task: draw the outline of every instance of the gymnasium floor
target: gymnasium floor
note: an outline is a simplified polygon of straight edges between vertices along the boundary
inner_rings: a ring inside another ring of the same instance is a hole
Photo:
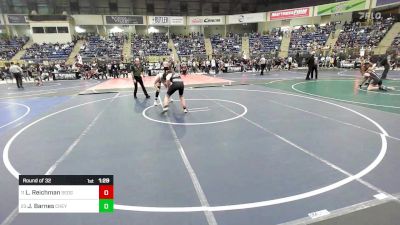
[[[194,84],[184,90],[190,112],[183,115],[178,102],[172,103],[168,113],[162,115],[160,106],[153,107],[154,90],[150,88],[152,99],[146,100],[141,92],[134,101],[130,87],[101,92],[95,88],[101,85],[98,81],[57,81],[46,83],[43,88],[25,84],[25,91],[16,90],[15,84],[1,84],[0,89],[0,140],[3,162],[0,166],[0,224],[24,225],[121,224],[185,224],[236,225],[281,224],[300,219],[307,220],[309,213],[326,210],[330,212],[373,200],[397,198],[400,191],[398,175],[400,168],[400,72],[391,71],[385,83],[397,90],[381,93],[359,91],[355,82],[356,70],[330,70],[320,72],[318,81],[304,81],[304,71],[274,71],[262,77],[251,72],[217,75],[224,86]],[[16,209],[18,197],[17,174],[114,174],[115,200],[115,212],[111,214],[18,214]],[[97,94],[87,94],[87,90],[93,91]]]

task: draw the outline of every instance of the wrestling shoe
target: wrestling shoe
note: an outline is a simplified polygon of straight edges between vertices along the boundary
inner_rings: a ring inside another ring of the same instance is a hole
[[[387,88],[385,86],[381,86],[380,85],[379,90],[386,91],[387,91]]]
[[[186,108],[182,111],[184,111],[184,113],[188,113],[188,109]]]
[[[386,87],[387,90],[397,90],[393,87]]]
[[[157,99],[155,100],[153,105],[156,106],[158,106],[158,102]]]

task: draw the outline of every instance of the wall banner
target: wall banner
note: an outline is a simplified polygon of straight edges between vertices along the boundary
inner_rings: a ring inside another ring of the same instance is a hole
[[[266,13],[253,13],[249,14],[243,14],[231,15],[227,16],[227,23],[230,24],[234,24],[251,23],[266,22]]]
[[[184,17],[174,16],[148,16],[148,24],[151,25],[185,25],[185,21]]]
[[[18,14],[8,14],[6,18],[7,18],[8,22],[8,24],[16,25],[20,24],[24,25],[28,24],[28,15]]]
[[[199,16],[197,17],[188,17],[188,25],[224,25],[225,23],[225,17],[223,16]]]
[[[291,19],[295,18],[308,17],[312,16],[312,7],[302,7],[304,8],[299,8],[283,10],[269,12],[269,21],[278,20],[282,20]]]
[[[358,11],[366,9],[366,0],[349,0],[351,1],[340,2],[322,5],[317,6],[315,12],[316,16],[326,15],[349,12]]]
[[[144,16],[116,16],[106,15],[105,18],[105,24],[110,25],[144,25]]]

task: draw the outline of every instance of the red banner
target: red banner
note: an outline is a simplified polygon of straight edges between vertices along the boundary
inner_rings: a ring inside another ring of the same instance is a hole
[[[311,15],[311,8],[309,7],[303,7],[305,8],[300,8],[284,10],[270,12],[270,20],[283,20],[287,19],[303,17],[307,17]]]

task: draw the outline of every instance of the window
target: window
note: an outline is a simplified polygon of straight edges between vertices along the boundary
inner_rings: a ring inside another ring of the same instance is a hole
[[[32,32],[35,33],[44,33],[44,28],[42,27],[32,27]]]
[[[45,27],[45,32],[48,33],[57,33],[57,28],[55,27]]]
[[[68,27],[57,27],[58,33],[69,33]]]

